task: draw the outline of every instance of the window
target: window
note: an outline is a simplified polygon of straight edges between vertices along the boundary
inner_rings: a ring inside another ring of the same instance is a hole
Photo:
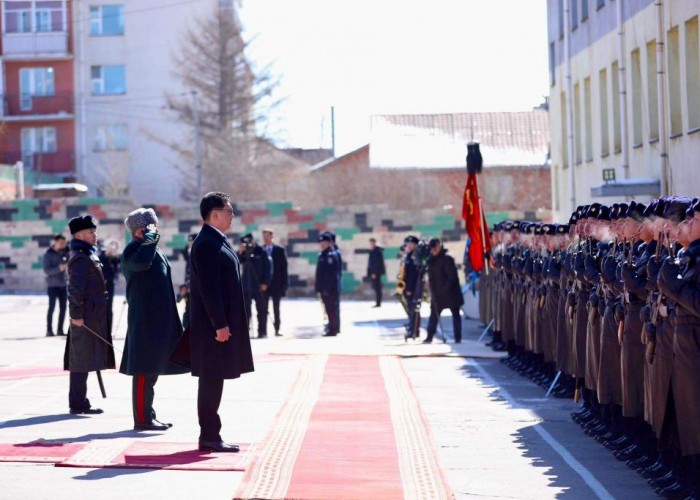
[[[120,35],[124,35],[124,14],[122,5],[104,5],[90,7],[90,32],[91,36]]]
[[[657,47],[655,39],[646,44],[647,68],[647,88],[649,111],[649,140],[657,140],[659,136],[658,94],[657,75],[657,62],[656,51]]]
[[[562,162],[563,168],[567,168],[569,163],[568,160],[568,131],[567,112],[566,95],[563,91],[560,96],[561,118],[561,133],[562,155]]]
[[[91,66],[91,89],[93,95],[118,94],[126,94],[125,68],[122,64],[117,66]]]
[[[615,153],[620,153],[622,148],[621,141],[621,132],[620,89],[619,85],[620,83],[619,76],[620,74],[618,62],[614,61],[611,69],[612,79],[613,114],[613,133],[614,137],[613,144]]]
[[[52,1],[8,1],[4,2],[4,32],[9,33],[50,32],[66,31],[66,12],[64,8],[64,2],[57,0]]]
[[[20,110],[27,111],[32,109],[32,97],[37,96],[53,96],[55,92],[54,71],[52,67],[46,68],[20,68]]]
[[[581,104],[580,86],[578,82],[574,86],[574,132],[574,152],[575,156],[574,160],[577,165],[582,162],[582,131],[583,127],[581,127]]]
[[[126,150],[128,146],[127,126],[124,124],[113,124],[109,125],[97,126],[94,141],[94,151],[113,151]]]
[[[559,35],[559,39],[562,39],[564,35],[564,14],[565,16],[564,9],[564,0],[558,0],[558,19]]]
[[[600,115],[601,150],[601,156],[607,156],[610,152],[609,130],[608,105],[608,86],[607,69],[603,68],[599,73],[599,93]]]
[[[597,9],[601,9],[605,4],[605,0],[597,0]]]
[[[578,25],[578,0],[570,0],[571,18],[571,25],[572,31],[576,29]]]
[[[550,82],[550,86],[554,86],[556,82],[555,75],[556,68],[555,49],[555,42],[551,42],[549,46],[549,60]]]
[[[636,49],[631,52],[631,72],[630,76],[632,85],[631,91],[632,121],[632,143],[633,147],[641,145],[643,141],[642,130],[642,82],[641,73],[640,50]]]
[[[589,11],[588,6],[589,0],[581,0],[581,20],[584,21],[588,19],[589,15]]]
[[[667,37],[668,51],[668,77],[669,87],[668,91],[670,112],[670,136],[676,136],[682,134],[681,90],[680,75],[680,54],[679,31],[677,26],[668,31]]]
[[[57,151],[56,127],[41,127],[37,128],[21,128],[21,138],[22,160],[24,165],[30,167],[34,166],[34,155],[37,153],[53,153]]]
[[[697,16],[685,22],[685,44],[686,74],[686,82],[688,118],[688,125],[690,131],[700,129],[700,63],[698,21]]]
[[[590,162],[593,158],[592,135],[591,87],[591,82],[589,77],[584,80],[584,113],[585,135],[585,160]]]

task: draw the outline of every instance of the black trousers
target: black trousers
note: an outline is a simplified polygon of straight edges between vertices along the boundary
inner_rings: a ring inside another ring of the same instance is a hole
[[[280,306],[282,295],[273,294],[266,294],[268,303],[267,301],[268,310],[267,314],[269,314],[269,300],[272,299],[274,319],[273,323],[274,325],[275,333],[279,333],[281,323],[280,310]]]
[[[328,321],[327,333],[332,334],[338,334],[340,330],[339,292],[336,291],[332,292],[322,292],[321,295],[322,300]]]
[[[252,309],[252,301],[255,300],[257,314],[258,326],[258,336],[265,336],[267,333],[267,296],[261,291],[259,290],[255,292],[244,292],[245,309],[248,318],[251,318]]]
[[[375,299],[376,305],[381,305],[382,297],[382,288],[381,275],[376,278],[370,278],[372,287],[375,293]]]
[[[428,322],[427,331],[427,337],[430,341],[436,333],[440,314],[445,308],[441,308],[438,310],[434,303],[431,303],[431,314]],[[453,325],[455,341],[461,341],[462,335],[462,323],[460,307],[452,307],[454,308],[449,308],[451,312],[453,321]]]
[[[107,290],[107,310],[108,326],[110,334],[112,333],[113,323],[113,309],[114,287],[114,283],[108,284],[107,282],[106,286]]]
[[[57,331],[60,332],[64,331],[63,327],[66,313],[67,295],[67,287],[48,287],[47,291],[49,300],[49,305],[47,315],[47,331],[53,332],[54,331],[52,327],[54,310],[57,299],[59,304],[58,323]]]
[[[87,390],[87,384],[88,372],[70,372],[69,385],[69,409],[77,411],[82,411],[91,408],[90,401],[86,398]]]
[[[200,377],[198,384],[198,398],[197,405],[200,430],[199,441],[222,441],[220,431],[222,426],[218,411],[220,405],[223,389],[224,379],[218,379],[204,378]]]
[[[153,403],[155,392],[154,387],[158,379],[158,375],[139,374],[132,377],[132,405],[134,421],[135,425],[151,424],[156,417],[156,414],[153,408]]]

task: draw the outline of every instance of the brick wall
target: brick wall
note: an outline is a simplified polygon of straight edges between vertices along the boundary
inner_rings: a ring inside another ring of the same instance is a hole
[[[369,297],[372,291],[362,283],[366,272],[368,238],[375,237],[384,248],[388,274],[385,286],[387,293],[393,290],[398,269],[397,254],[405,236],[410,233],[426,237],[441,236],[452,254],[460,263],[466,237],[457,209],[447,210],[440,208],[413,210],[395,210],[386,205],[329,205],[315,209],[295,209],[289,201],[236,205],[237,214],[230,235],[234,244],[242,233],[251,232],[259,239],[263,226],[274,229],[276,240],[286,245],[289,257],[290,295],[309,295],[313,293],[313,280],[318,250],[317,238],[320,231],[331,230],[336,233],[344,261],[343,286],[344,293],[359,297]],[[99,198],[65,198],[61,199],[34,199],[0,203],[0,292],[39,291],[45,288],[42,259],[54,233],[62,232],[68,236],[67,221],[74,216],[89,213],[99,220],[98,236],[103,239],[117,239],[123,247],[128,237],[123,225],[123,219],[135,206],[128,201]],[[180,207],[158,205],[153,207],[158,212],[161,247],[171,262],[176,287],[184,279],[184,267],[182,253],[188,233],[197,231],[201,224],[197,208],[193,206]],[[503,212],[495,215],[499,218],[523,218],[523,212]],[[123,288],[123,279],[118,285]]]

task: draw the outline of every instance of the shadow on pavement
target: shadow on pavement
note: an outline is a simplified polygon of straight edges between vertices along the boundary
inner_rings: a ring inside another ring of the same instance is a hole
[[[82,475],[72,477],[75,480],[86,480],[91,481],[109,479],[125,475],[132,475],[148,473],[159,469],[139,469],[131,468],[127,469],[111,468],[92,469]]]
[[[0,429],[9,428],[28,426],[69,420],[74,420],[88,418],[78,415],[74,415],[67,413],[60,414],[35,416],[22,419],[10,420],[0,424]]]
[[[155,432],[150,432],[136,431],[131,429],[124,430],[106,433],[95,433],[74,437],[52,438],[51,441],[57,441],[65,443],[71,443],[88,442],[93,440],[102,439],[133,438],[144,438],[161,435],[163,433]]]

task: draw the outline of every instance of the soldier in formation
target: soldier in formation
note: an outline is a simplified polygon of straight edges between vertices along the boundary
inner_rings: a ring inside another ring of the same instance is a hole
[[[492,252],[487,272],[482,272],[480,315],[485,324],[494,319],[494,338],[507,345],[508,355],[503,362],[563,398],[572,397],[582,405],[571,416],[591,436],[646,479],[660,496],[675,498],[700,498],[700,201],[682,197],[664,197],[645,204],[634,201],[604,205],[597,203],[578,207],[566,224],[506,220],[492,228]]]

